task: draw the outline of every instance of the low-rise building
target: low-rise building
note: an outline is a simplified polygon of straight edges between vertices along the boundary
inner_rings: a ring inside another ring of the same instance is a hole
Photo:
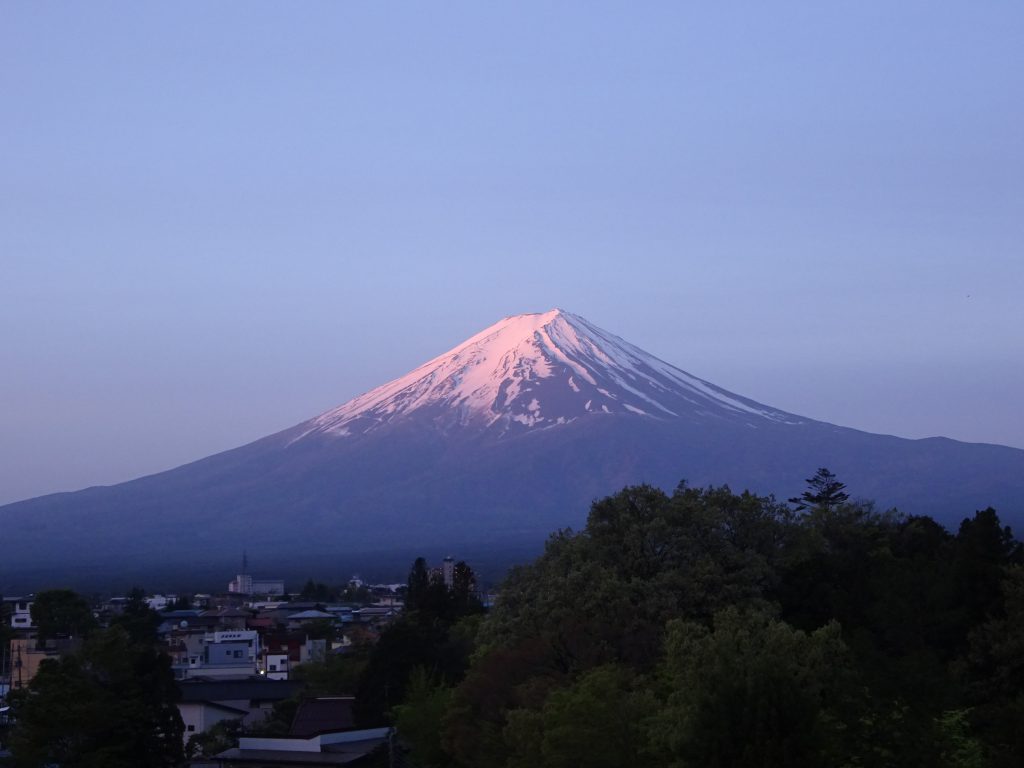
[[[77,651],[81,644],[80,638],[53,638],[41,642],[35,636],[23,635],[12,638],[10,645],[10,688],[15,689],[27,687],[38,672],[40,664],[47,659],[59,659],[63,656]]]
[[[177,705],[185,725],[184,740],[196,734],[205,732],[222,720],[240,720],[244,726],[262,723],[271,713],[274,704],[295,695],[298,690],[298,683],[255,678],[247,680],[221,680],[213,681],[187,680],[180,683],[181,698]]]
[[[283,596],[285,592],[284,581],[280,579],[268,578],[256,578],[248,574],[238,574],[228,585],[228,592],[237,594],[248,595],[277,596]]]
[[[260,655],[260,636],[256,630],[224,630],[200,635],[196,632],[176,633],[167,649],[172,656],[172,665],[178,679],[203,678],[243,678],[257,675]]]
[[[239,768],[261,768],[270,764],[284,768],[317,765],[354,765],[367,764],[378,750],[387,749],[391,731],[389,727],[318,734],[308,738],[291,737],[283,738],[266,738],[242,737],[239,741],[239,746],[216,755],[211,762],[216,766],[235,766]]]
[[[31,608],[34,601],[34,596],[22,597],[5,598],[4,602],[7,604],[7,610],[10,614],[10,625],[12,629],[19,630],[31,630],[35,629],[35,625],[32,619],[31,612]]]

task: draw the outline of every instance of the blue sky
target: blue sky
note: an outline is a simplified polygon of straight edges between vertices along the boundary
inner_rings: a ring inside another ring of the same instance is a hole
[[[871,431],[1024,445],[1024,7],[1017,3],[587,3],[5,3],[0,19],[0,502],[121,480],[184,463],[282,429],[403,373],[505,315],[562,306],[704,379],[786,410]]]

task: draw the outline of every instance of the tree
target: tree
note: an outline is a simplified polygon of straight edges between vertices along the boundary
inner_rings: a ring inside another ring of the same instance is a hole
[[[344,589],[340,598],[346,602],[363,603],[369,602],[372,597],[371,591],[366,585],[360,584],[355,584],[350,582]]]
[[[385,721],[391,708],[404,701],[410,677],[417,668],[421,668],[444,684],[451,685],[461,679],[468,665],[477,627],[475,620],[484,609],[475,594],[475,574],[464,561],[454,565],[453,586],[449,588],[439,574],[431,575],[421,556],[415,560],[410,570],[406,598],[406,609],[400,617],[385,629],[369,653],[366,667],[360,678],[353,712],[358,724],[377,725]]]
[[[967,710],[951,710],[943,713],[936,721],[940,751],[940,758],[944,767],[953,768],[985,768],[991,764],[986,759],[983,747],[979,741],[970,734]]]
[[[296,667],[292,677],[301,682],[305,693],[310,696],[327,696],[354,693],[367,664],[366,652],[356,651],[343,654],[329,654],[321,661],[309,661]]]
[[[1003,599],[998,618],[992,618],[973,629],[970,636],[970,650],[964,666],[969,679],[968,696],[974,707],[971,718],[994,746],[991,765],[1000,767],[1019,766],[1024,762],[1024,733],[1020,727],[1024,719],[1024,566],[1007,567],[1002,587]]]
[[[354,715],[357,723],[368,727],[379,725],[386,720],[390,709],[404,700],[409,679],[413,671],[420,666],[447,684],[460,680],[467,666],[472,648],[471,639],[454,630],[453,625],[442,620],[424,621],[413,615],[399,619],[385,629],[370,651],[367,664],[361,675],[356,692]]]
[[[316,582],[310,577],[305,584],[299,596],[301,600],[308,600],[322,602],[330,602],[337,598],[337,593],[324,583]]]
[[[482,605],[477,596],[477,588],[476,575],[470,566],[465,561],[458,561],[453,568],[453,581],[449,595],[453,617],[456,618],[478,612],[482,610]]]
[[[421,666],[411,672],[405,703],[394,708],[395,723],[400,739],[411,748],[411,754],[417,765],[427,768],[440,768],[452,764],[452,758],[443,747],[441,740],[442,721],[451,700],[451,689],[436,680],[434,675]]]
[[[9,643],[14,633],[10,626],[10,618],[6,603],[2,602],[2,596],[0,596],[0,676],[5,676],[9,671],[5,666],[10,663],[8,657]]]
[[[976,512],[973,518],[963,519],[956,537],[952,567],[959,585],[959,597],[971,624],[976,624],[1001,611],[1001,585],[1005,577],[1005,567],[1024,563],[1024,554],[1021,543],[1015,540],[1009,527],[1002,526],[998,514],[992,507]]]
[[[846,655],[837,624],[828,625],[808,635],[768,616],[729,609],[715,616],[713,628],[690,622],[673,621],[669,628],[662,676],[670,695],[652,725],[652,748],[674,765],[716,768],[757,765],[763,768],[838,764],[828,757],[844,728],[828,711],[843,701],[842,678]]]
[[[159,613],[149,607],[145,600],[145,591],[139,587],[134,587],[129,593],[129,599],[120,615],[116,617],[110,622],[111,626],[119,626],[125,629],[133,643],[144,645],[154,645],[157,641],[157,631],[161,621]]]
[[[336,633],[336,624],[334,619],[330,618],[320,618],[309,621],[303,622],[303,630],[308,638],[312,639],[332,641],[335,637]]]
[[[589,671],[571,685],[551,692],[540,711],[525,709],[511,711],[504,735],[511,757],[508,764],[511,768],[574,768],[579,765],[598,768],[651,764],[646,760],[647,744],[646,724],[657,702],[649,691],[635,688],[635,676],[627,667],[612,664],[599,667]]]
[[[790,503],[795,504],[798,511],[809,509],[815,509],[827,512],[847,502],[850,496],[845,492],[845,485],[837,480],[835,474],[826,468],[821,466],[813,477],[805,480],[809,487],[800,496],[789,499]]]
[[[171,768],[183,760],[182,736],[184,727],[175,703],[179,695],[168,657],[149,646],[134,643],[125,628],[115,627],[93,633],[79,653],[43,662],[29,686],[10,696],[16,725],[10,738],[14,765],[27,768],[54,763],[66,768],[134,768],[140,765]]]
[[[58,636],[84,637],[97,625],[89,604],[86,600],[70,589],[54,589],[41,592],[35,598],[31,607],[31,617],[37,629],[37,637],[40,643]]]
[[[555,533],[536,562],[512,569],[474,638],[468,670],[442,663],[453,636],[424,563],[411,571],[412,607],[375,650],[373,690],[406,697],[397,712],[418,757],[428,764],[553,768],[579,764],[726,768],[818,765],[959,768],[984,764],[999,768],[1024,765],[1024,569],[1021,548],[991,509],[978,513],[954,536],[930,519],[876,511],[870,502],[850,503],[842,483],[822,467],[797,502],[806,514],[768,498],[718,488],[696,489],[682,485],[670,496],[648,486],[634,486],[594,504],[585,529]]]
[[[499,591],[499,599],[483,621],[471,670],[456,688],[445,727],[452,754],[464,765],[500,765],[511,759],[506,729],[515,729],[517,741],[537,748],[514,754],[519,763],[568,759],[569,744],[588,741],[583,727],[548,731],[546,701],[558,691],[575,685],[593,670],[627,669],[641,677],[656,668],[664,653],[665,623],[673,619],[706,620],[729,605],[763,606],[776,577],[773,568],[793,528],[791,511],[768,498],[732,493],[728,487],[700,489],[680,485],[670,497],[652,486],[632,486],[595,503],[583,532],[559,531],[549,539],[544,554],[533,563],[513,570]],[[610,684],[608,676],[597,676],[591,684]],[[587,687],[572,694],[588,699]],[[559,711],[564,722],[571,708]]]
[[[634,486],[594,503],[585,529],[576,534],[565,530],[550,537],[544,554],[530,565],[514,569],[500,591],[500,597],[484,625],[481,644],[511,646],[534,637],[542,637],[551,648],[550,666],[565,674],[613,662],[625,662],[643,668],[656,664],[666,621],[673,618],[705,619],[729,605],[762,603],[775,578],[773,567],[791,527],[789,510],[768,498],[730,492],[729,487],[698,489],[682,485],[669,497],[651,486]]]
[[[481,612],[483,608],[476,594],[476,577],[471,567],[463,561],[454,564],[452,585],[447,585],[440,573],[428,571],[425,558],[419,557],[414,561],[409,574],[405,598],[405,615],[419,622],[441,621],[450,624],[467,615]]]
[[[190,736],[185,747],[186,756],[190,759],[206,756],[212,756],[231,748],[238,746],[240,736],[243,732],[242,719],[224,719],[216,723],[212,727],[201,733],[197,733]]]
[[[419,610],[426,600],[431,581],[425,558],[417,557],[412,566],[408,577],[405,607],[407,611]]]

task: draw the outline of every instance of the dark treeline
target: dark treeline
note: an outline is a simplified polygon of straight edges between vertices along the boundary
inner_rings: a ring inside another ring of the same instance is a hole
[[[144,766],[175,768],[184,760],[182,745],[183,724],[175,704],[179,697],[169,657],[158,648],[157,633],[160,617],[146,605],[142,589],[133,589],[123,612],[103,628],[95,620],[89,602],[71,590],[57,589],[40,593],[32,607],[32,617],[37,627],[36,639],[40,644],[57,637],[78,639],[77,650],[43,662],[28,687],[9,693],[15,722],[8,741],[13,757],[0,764],[28,768],[51,765],[66,768],[132,768]]]
[[[1021,547],[991,508],[975,513],[952,534],[928,517],[875,511],[870,504],[852,503],[832,473],[822,469],[792,504],[722,488],[697,489],[681,485],[670,495],[649,486],[632,487],[594,504],[583,531],[555,533],[535,563],[512,570],[492,611],[483,618],[475,605],[411,600],[410,611],[382,636],[363,672],[360,705],[366,723],[390,712],[415,761],[422,766],[695,766],[1021,766],[1024,762],[1024,578]]]

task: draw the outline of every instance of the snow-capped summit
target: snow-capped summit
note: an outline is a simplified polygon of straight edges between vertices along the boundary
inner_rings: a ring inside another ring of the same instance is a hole
[[[503,433],[562,425],[579,419],[623,414],[662,420],[674,419],[742,421],[754,427],[765,420],[799,424],[803,419],[738,396],[682,371],[576,315],[557,308],[547,312],[508,316],[453,349],[406,374],[310,421],[303,435],[317,433],[344,436],[369,433],[384,425],[411,418],[427,418],[439,429],[473,425]]]

